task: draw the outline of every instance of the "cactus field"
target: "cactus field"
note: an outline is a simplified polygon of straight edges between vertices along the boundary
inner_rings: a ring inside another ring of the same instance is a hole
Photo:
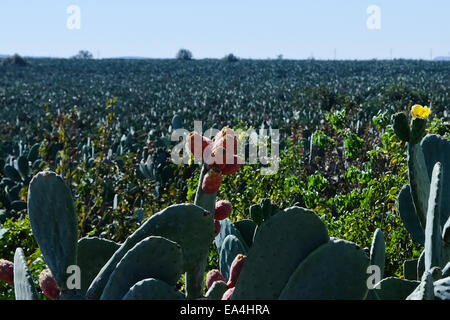
[[[162,59],[158,60],[29,58],[24,64],[0,63],[0,300],[399,300],[450,300],[450,62],[399,60],[386,61],[246,60],[230,56],[225,60]],[[183,162],[176,162],[181,147]],[[253,162],[249,161],[254,150],[258,155]]]

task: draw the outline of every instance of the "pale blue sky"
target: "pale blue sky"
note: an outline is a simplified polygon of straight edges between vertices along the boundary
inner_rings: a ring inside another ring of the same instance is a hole
[[[37,1],[11,0],[0,0],[0,54],[11,54],[17,52],[26,56],[69,57],[81,49],[90,50],[96,57],[139,56],[157,58],[173,58],[179,48],[185,47],[191,50],[196,58],[220,58],[231,52],[242,58],[274,58],[280,54],[292,59],[305,59],[312,55],[318,59],[332,59],[336,48],[337,59],[355,59],[390,58],[391,48],[394,58],[430,59],[432,49],[433,56],[450,55],[450,0],[419,1],[409,0],[229,0],[130,0],[126,1],[110,0],[41,0]],[[367,15],[366,11],[369,5],[378,5],[381,9],[381,30],[369,30],[366,26]],[[65,12],[70,5],[78,5],[81,10],[81,30],[70,30],[65,26],[69,15]]]

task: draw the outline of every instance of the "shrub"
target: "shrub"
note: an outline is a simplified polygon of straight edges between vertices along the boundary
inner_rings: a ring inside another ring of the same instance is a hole
[[[177,54],[176,57],[176,59],[181,60],[192,60],[193,56],[193,55],[189,50],[185,49],[180,49]]]
[[[84,50],[80,50],[77,54],[72,57],[72,59],[93,59],[93,54],[91,52]]]
[[[12,56],[8,57],[3,60],[3,64],[6,65],[13,65],[24,66],[28,65],[28,62],[18,54],[17,53]]]
[[[228,62],[238,62],[239,60],[240,59],[233,54],[231,53],[229,54],[228,55],[224,57],[224,60]]]

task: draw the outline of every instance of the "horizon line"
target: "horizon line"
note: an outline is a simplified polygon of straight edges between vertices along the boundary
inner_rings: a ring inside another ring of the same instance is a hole
[[[318,57],[300,58],[270,57],[264,58],[242,57],[236,56],[239,60],[250,61],[271,61],[275,60],[280,61],[310,61],[312,60],[319,61],[392,61],[400,60],[411,61],[446,62],[450,61],[450,56],[438,56],[431,58],[406,58],[402,57],[388,58],[372,57],[374,58],[324,58]],[[91,59],[81,59],[84,60],[179,60],[175,57],[155,57],[133,56],[114,56],[112,57],[95,57]],[[20,55],[21,57],[29,59],[51,59],[70,60],[74,59],[73,56],[68,57],[52,56],[38,56]],[[205,57],[197,58],[193,57],[190,61],[213,60],[222,60],[230,54],[227,54],[221,58],[215,57]],[[0,58],[4,58],[11,57],[18,53],[12,54],[0,54]]]

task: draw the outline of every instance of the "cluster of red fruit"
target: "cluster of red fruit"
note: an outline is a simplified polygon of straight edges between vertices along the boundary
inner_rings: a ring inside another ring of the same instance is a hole
[[[212,286],[214,282],[219,281],[226,282],[228,289],[222,296],[222,300],[229,300],[234,291],[235,286],[242,269],[247,256],[240,254],[238,254],[233,261],[230,268],[230,272],[228,281],[227,283],[225,278],[219,270],[215,269],[209,271],[206,278],[206,285],[208,290]]]
[[[238,278],[243,266],[246,256],[241,254],[236,256],[230,268],[230,276],[227,282],[224,277],[219,270],[215,269],[209,271],[207,275],[206,282],[207,290],[211,287],[213,283],[217,281],[221,281],[225,282],[229,289],[223,294],[222,300],[229,300],[233,292]],[[225,219],[229,217],[231,213],[232,209],[232,205],[229,201],[225,200],[221,200],[216,202],[215,209],[215,226],[216,236],[220,233],[221,226],[220,221]]]
[[[242,162],[237,153],[238,140],[233,130],[227,127],[225,127],[211,140],[203,136],[196,132],[192,132],[188,137],[188,145],[191,152],[197,160],[203,160],[207,166],[208,171],[206,173],[202,182],[202,189],[204,193],[211,194],[217,192],[222,182],[222,175],[231,175],[238,171],[242,163]]]

